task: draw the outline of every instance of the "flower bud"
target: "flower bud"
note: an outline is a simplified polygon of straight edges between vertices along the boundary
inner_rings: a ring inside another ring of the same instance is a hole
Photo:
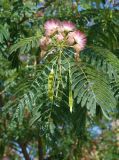
[[[55,37],[58,42],[60,42],[64,40],[64,36],[60,33],[58,34],[56,34]]]
[[[80,45],[78,44],[76,44],[72,47],[75,49],[76,53],[79,53],[81,49]]]
[[[40,48],[43,50],[47,50],[47,46],[51,43],[51,39],[48,37],[42,37],[40,40]]]
[[[74,32],[69,32],[67,36],[67,41],[68,45],[73,45],[75,41],[74,38],[74,34],[73,36]]]

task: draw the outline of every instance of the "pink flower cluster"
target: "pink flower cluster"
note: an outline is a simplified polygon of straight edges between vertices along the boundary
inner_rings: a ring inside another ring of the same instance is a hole
[[[52,45],[52,38],[54,37],[58,43],[63,42],[68,46],[70,46],[74,48],[76,52],[77,53],[78,53],[82,50],[83,50],[86,44],[86,38],[85,34],[78,30],[76,28],[75,24],[69,21],[63,21],[52,19],[47,21],[46,21],[44,25],[45,32],[45,36],[40,39],[40,46],[42,50],[47,50],[48,45]]]

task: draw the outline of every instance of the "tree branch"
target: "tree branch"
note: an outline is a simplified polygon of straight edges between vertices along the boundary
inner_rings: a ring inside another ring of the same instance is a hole
[[[43,146],[41,138],[39,136],[38,143],[38,150],[39,160],[43,160]]]
[[[24,143],[19,143],[20,146],[22,150],[22,152],[24,156],[25,160],[30,160],[30,157],[26,149],[26,144],[25,143],[23,144]]]

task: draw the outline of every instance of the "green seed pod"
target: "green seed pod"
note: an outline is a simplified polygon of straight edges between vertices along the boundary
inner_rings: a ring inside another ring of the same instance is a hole
[[[53,101],[54,91],[54,73],[53,69],[52,69],[48,77],[48,96],[51,101]]]
[[[72,114],[73,102],[73,98],[72,94],[71,83],[69,83],[69,103],[70,111]]]
[[[71,76],[70,65],[69,67],[69,103],[70,111],[72,114],[73,103],[73,99],[72,90],[72,86],[71,88],[72,84]]]

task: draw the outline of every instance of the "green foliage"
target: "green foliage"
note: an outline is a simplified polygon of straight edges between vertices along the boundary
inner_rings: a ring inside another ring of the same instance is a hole
[[[21,50],[19,52],[23,54],[24,53],[26,52],[27,54],[30,50],[31,51],[32,48],[37,47],[38,47],[38,42],[39,36],[33,36],[35,37],[23,38],[25,39],[20,39],[20,41],[15,44],[11,46],[9,53],[11,54],[19,49]]]
[[[77,103],[80,103],[81,101],[81,106],[83,107],[86,105],[91,115],[94,115],[96,111],[96,104],[97,104],[101,107],[104,114],[112,112],[116,106],[116,102],[113,95],[113,91],[112,93],[110,86],[109,88],[109,83],[107,79],[103,74],[93,69],[92,67],[83,65],[84,64],[82,64],[78,66],[76,65],[72,66],[72,71],[73,83],[72,88],[74,92],[74,98],[78,97],[77,98]]]
[[[0,43],[2,43],[7,40],[9,39],[9,33],[7,25],[2,26],[4,25],[0,25]]]

